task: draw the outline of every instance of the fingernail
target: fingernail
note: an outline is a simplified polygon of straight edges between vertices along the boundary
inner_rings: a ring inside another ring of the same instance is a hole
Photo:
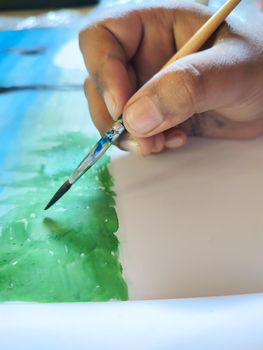
[[[125,113],[125,120],[128,125],[135,131],[141,134],[146,134],[158,127],[163,121],[163,117],[155,105],[151,100],[151,99],[145,96],[132,104],[133,105],[129,106]]]
[[[166,138],[165,143],[166,148],[177,148],[183,145],[183,140],[181,136],[175,135],[171,135]]]
[[[110,114],[113,119],[113,120],[117,120],[119,116],[119,114],[117,110],[117,105],[113,96],[110,92],[106,91],[104,94],[104,100],[107,108]]]
[[[137,155],[141,155],[140,147],[138,143],[134,140],[124,140],[120,141],[120,147],[125,150],[132,153]]]

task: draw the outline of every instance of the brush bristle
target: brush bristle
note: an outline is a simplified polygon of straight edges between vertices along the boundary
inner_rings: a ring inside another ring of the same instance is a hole
[[[44,210],[46,210],[48,209],[60,199],[66,192],[70,189],[71,185],[68,180],[59,188],[59,189],[54,195],[48,203]]]

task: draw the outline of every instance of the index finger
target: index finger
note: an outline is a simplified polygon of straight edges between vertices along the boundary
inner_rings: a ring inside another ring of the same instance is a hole
[[[139,16],[134,12],[111,19],[107,19],[91,25],[81,32],[79,37],[80,45],[86,67],[91,77],[94,81],[100,94],[103,96],[106,104],[112,117],[115,119],[121,114],[124,106],[135,90],[135,74],[132,68],[127,62],[133,57],[139,46],[142,33],[142,24]]]

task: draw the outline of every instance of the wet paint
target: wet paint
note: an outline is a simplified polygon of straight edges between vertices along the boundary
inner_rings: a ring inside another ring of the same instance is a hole
[[[113,181],[108,169],[109,157],[105,156],[73,186],[69,193],[48,211],[44,211],[45,205],[57,189],[66,179],[97,139],[98,135],[91,123],[84,94],[79,89],[68,91],[43,91],[43,89],[32,89],[23,91],[0,94],[0,134],[1,140],[0,157],[2,168],[0,175],[0,301],[41,301],[45,302],[72,301],[126,300],[128,296],[127,286],[123,277],[119,256],[119,244],[116,234],[118,227],[118,221],[115,209],[115,195],[112,189]],[[31,47],[36,44],[46,46],[47,50],[40,55],[19,56],[2,53],[0,62],[1,86],[47,86],[81,86],[86,76],[80,71],[63,69],[53,64],[53,59],[65,43],[77,37],[78,30],[61,28],[0,32],[0,48],[19,45]]]
[[[127,286],[122,276],[122,269],[118,259],[119,249],[119,242],[114,233],[118,230],[118,221],[115,209],[114,193],[112,190],[113,180],[107,167],[110,158],[105,156],[71,189],[70,193],[58,202],[48,213],[43,211],[43,207],[52,193],[65,178],[68,167],[83,156],[83,150],[94,143],[94,139],[90,139],[80,133],[68,133],[44,140],[40,148],[32,150],[23,156],[23,160],[17,167],[9,169],[14,175],[12,181],[0,184],[7,189],[0,205],[14,207],[1,217],[0,252],[0,300],[61,301],[75,301],[124,300],[128,298]],[[27,166],[29,158],[32,167]],[[53,147],[44,147],[51,143]]]

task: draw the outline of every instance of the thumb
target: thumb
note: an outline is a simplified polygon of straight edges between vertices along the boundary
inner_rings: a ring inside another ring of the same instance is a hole
[[[224,108],[230,106],[240,93],[240,81],[244,76],[241,77],[240,67],[247,58],[240,55],[240,50],[234,52],[232,44],[231,54],[228,55],[228,47],[227,43],[220,43],[213,47],[204,51],[196,53],[180,59],[158,73],[133,95],[126,105],[123,113],[125,125],[128,131],[136,137],[147,137],[155,135],[180,124],[196,113],[201,113],[213,109]]]

